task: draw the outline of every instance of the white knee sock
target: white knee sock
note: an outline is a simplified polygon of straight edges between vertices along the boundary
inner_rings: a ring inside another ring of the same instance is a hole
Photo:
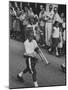
[[[38,87],[38,84],[36,80],[34,83],[35,88],[36,87]]]
[[[21,78],[23,74],[23,72],[20,72],[19,75]]]

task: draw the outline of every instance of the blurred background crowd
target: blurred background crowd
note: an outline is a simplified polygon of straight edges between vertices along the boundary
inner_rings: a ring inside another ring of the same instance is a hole
[[[30,30],[32,30],[34,34],[34,38],[37,42],[39,46],[46,49],[49,53],[54,54],[57,56],[62,56],[66,54],[66,5],[55,4],[51,4],[37,3],[21,2],[14,2],[10,1],[9,4],[9,26],[10,34],[10,38],[13,39],[24,42],[27,38],[29,29]]]

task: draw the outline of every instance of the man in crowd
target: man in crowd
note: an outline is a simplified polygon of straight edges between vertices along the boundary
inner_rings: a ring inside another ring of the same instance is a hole
[[[55,23],[55,21],[58,21],[59,23],[63,23],[62,22],[60,15],[58,13],[58,8],[56,7],[54,7],[54,14],[53,23]]]
[[[46,11],[45,18],[45,42],[48,47],[52,46],[51,45],[51,40],[52,30],[53,20],[54,14],[52,5],[49,5],[49,9],[50,10]]]

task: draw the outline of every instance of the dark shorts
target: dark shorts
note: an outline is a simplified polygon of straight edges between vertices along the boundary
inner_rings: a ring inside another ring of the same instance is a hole
[[[52,45],[53,47],[57,47],[59,42],[59,38],[52,38]]]

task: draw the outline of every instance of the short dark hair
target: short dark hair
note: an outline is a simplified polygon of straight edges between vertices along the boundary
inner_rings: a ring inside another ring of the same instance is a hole
[[[31,37],[31,35],[33,32],[33,30],[28,30],[27,33],[27,38]]]

